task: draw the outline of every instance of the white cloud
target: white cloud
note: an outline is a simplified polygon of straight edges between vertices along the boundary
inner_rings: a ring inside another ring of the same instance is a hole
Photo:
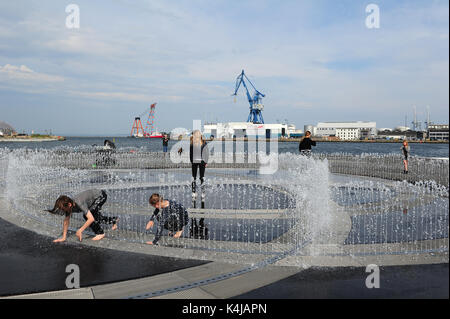
[[[161,95],[157,96],[153,96],[145,94],[138,93],[122,92],[95,92],[69,91],[70,94],[86,98],[98,99],[109,100],[120,100],[149,103],[153,101],[174,102],[179,102],[183,100],[183,97],[179,96]]]
[[[60,82],[65,81],[63,77],[43,73],[39,73],[34,71],[25,65],[16,66],[7,63],[4,67],[0,66],[0,81],[12,81],[16,82],[18,81],[23,83],[38,82]]]

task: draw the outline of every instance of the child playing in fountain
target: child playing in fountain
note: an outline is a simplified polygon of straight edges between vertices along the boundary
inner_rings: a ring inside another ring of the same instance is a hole
[[[163,229],[169,230],[169,235],[173,235],[174,238],[178,238],[182,235],[184,226],[188,224],[189,219],[187,210],[184,207],[173,200],[165,200],[161,195],[154,193],[149,199],[150,205],[156,208],[151,218],[146,227],[146,231],[154,226],[155,222],[157,223],[157,228],[154,240],[146,243],[150,245],[156,245],[162,234]]]
[[[63,224],[63,233],[61,238],[54,240],[54,242],[64,242],[66,238],[72,212],[73,213],[82,213],[86,223],[76,232],[76,236],[82,241],[82,233],[86,228],[90,227],[96,236],[91,239],[97,241],[104,238],[105,234],[100,224],[101,223],[112,224],[112,230],[117,229],[117,223],[118,219],[115,217],[106,217],[101,214],[100,210],[107,199],[107,195],[105,191],[96,189],[87,190],[76,195],[72,198],[64,195],[61,195],[56,201],[53,209],[47,211],[54,214],[59,214],[66,215]]]

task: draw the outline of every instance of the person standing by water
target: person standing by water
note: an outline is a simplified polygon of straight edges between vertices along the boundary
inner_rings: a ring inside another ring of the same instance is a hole
[[[168,145],[169,139],[167,135],[168,134],[165,134],[162,140],[163,147],[163,151],[165,154],[168,150]]]
[[[316,146],[316,142],[312,140],[311,139],[311,132],[306,130],[305,135],[300,142],[299,146],[299,150],[302,155],[310,156],[311,154],[311,152],[312,146]]]
[[[408,143],[408,141],[404,140],[401,149],[403,156],[404,172],[402,173],[407,174],[408,174],[408,158],[410,151],[410,147]]]
[[[199,130],[195,130],[192,134],[190,141],[190,161],[192,165],[192,175],[193,179],[192,186],[192,202],[195,209],[195,205],[197,196],[196,187],[197,171],[199,170],[200,174],[201,190],[202,191],[201,198],[202,204],[202,208],[204,208],[205,195],[204,186],[204,179],[205,169],[207,165],[209,155],[207,146],[206,142],[204,138]]]

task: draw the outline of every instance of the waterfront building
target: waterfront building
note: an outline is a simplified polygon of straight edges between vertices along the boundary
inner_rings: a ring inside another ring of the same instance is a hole
[[[312,135],[319,137],[328,137],[332,136],[337,137],[344,140],[350,140],[372,138],[376,137],[377,133],[376,122],[354,121],[356,122],[320,122],[312,128]]]
[[[433,140],[439,141],[439,140],[443,141],[444,140],[449,140],[449,125],[447,124],[430,124],[428,127],[427,135],[428,139]]]
[[[290,133],[299,133],[293,124],[256,124],[249,122],[230,122],[226,123],[209,123],[204,125],[203,135],[207,138],[213,137],[216,138],[220,138],[261,137],[270,138],[289,137]]]

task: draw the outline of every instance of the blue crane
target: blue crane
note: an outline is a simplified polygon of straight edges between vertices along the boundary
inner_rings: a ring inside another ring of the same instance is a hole
[[[265,95],[258,91],[242,70],[242,72],[237,78],[235,91],[233,95],[236,96],[241,84],[243,85],[246,90],[246,94],[250,105],[250,113],[248,117],[247,121],[256,124],[264,124],[262,113],[263,108],[262,99]],[[248,88],[244,79],[248,81],[255,91],[253,98],[250,94]]]

